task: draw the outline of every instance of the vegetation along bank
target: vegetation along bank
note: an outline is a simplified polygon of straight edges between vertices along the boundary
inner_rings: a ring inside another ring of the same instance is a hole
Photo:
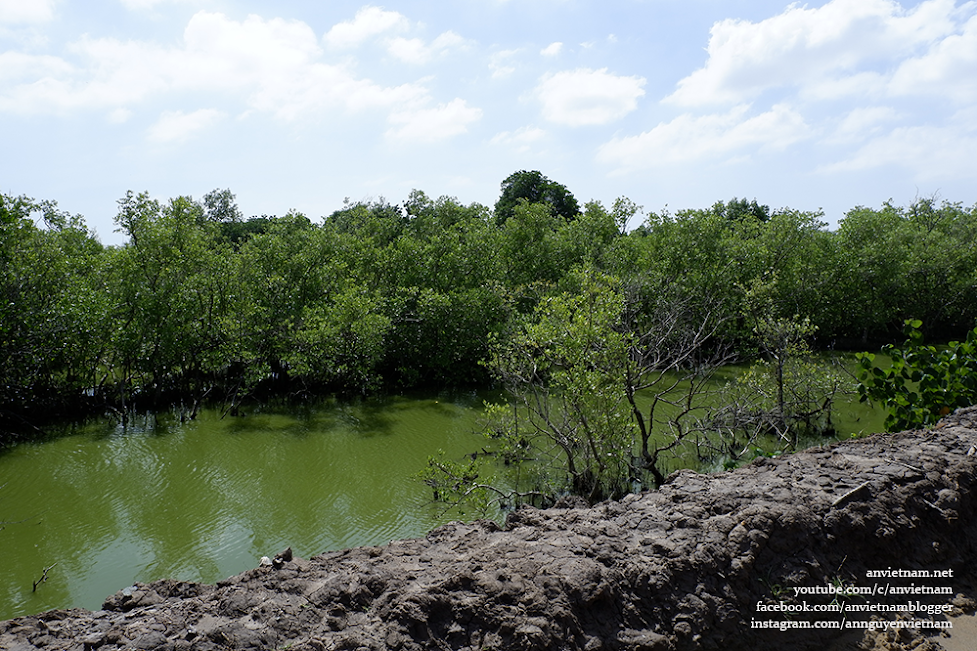
[[[603,326],[645,335],[662,317],[704,328],[695,354],[715,353],[725,345],[741,360],[769,357],[786,322],[815,347],[868,350],[900,340],[905,319],[918,319],[934,342],[964,337],[977,316],[977,207],[923,198],[908,206],[854,207],[832,231],[819,214],[734,199],[704,210],[652,213],[628,233],[642,209],[623,197],[608,207],[594,200],[581,206],[566,188],[536,172],[520,171],[505,179],[495,209],[413,191],[403,203],[353,202],[315,222],[302,213],[244,218],[229,190],[215,190],[199,200],[186,196],[163,200],[131,192],[118,202],[117,226],[129,238],[122,246],[103,246],[80,218],[61,211],[54,202],[0,195],[0,436],[28,433],[44,414],[116,413],[123,420],[132,409],[176,407],[189,418],[204,400],[223,405],[231,412],[248,399],[326,391],[356,393],[424,386],[498,383],[498,351],[540,317],[549,300],[583,301],[595,282],[614,295],[618,319]],[[681,341],[647,340],[666,354]]]
[[[0,195],[0,444],[43,435],[45,417],[112,414],[125,426],[134,410],[173,409],[181,419],[192,419],[206,402],[233,416],[246,401],[438,386],[496,386],[508,390],[511,401],[490,411],[491,453],[508,465],[547,456],[564,465],[559,477],[536,476],[516,494],[492,495],[471,481],[478,469],[434,459],[429,480],[439,498],[467,498],[546,504],[568,490],[594,502],[665,480],[662,457],[679,445],[697,445],[702,457],[738,462],[753,455],[759,437],[772,436],[790,449],[805,435],[833,432],[829,409],[838,392],[855,392],[851,374],[809,356],[813,349],[871,350],[900,340],[907,319],[919,340],[965,339],[977,316],[977,208],[924,197],[905,207],[854,208],[830,231],[819,213],[769,207],[741,198],[706,209],[651,213],[630,232],[642,209],[626,198],[580,206],[568,189],[537,172],[519,171],[504,180],[495,208],[412,192],[404,202],[353,202],[315,222],[301,213],[245,218],[228,190],[164,201],[130,192],[119,201],[116,223],[128,239],[122,246],[103,246],[84,224],[49,201]],[[731,361],[753,367],[721,396],[703,396],[710,375]],[[938,406],[944,413],[965,403],[973,387],[964,387]],[[863,397],[882,402],[898,400],[866,381]],[[914,404],[903,411],[918,419],[929,406]],[[930,387],[927,401],[944,389]]]

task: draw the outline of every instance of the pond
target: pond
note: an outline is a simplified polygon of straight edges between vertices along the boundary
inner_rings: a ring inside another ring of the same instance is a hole
[[[431,502],[431,490],[415,478],[430,456],[443,449],[449,458],[459,459],[482,448],[486,441],[477,433],[484,400],[500,397],[489,393],[445,393],[377,398],[352,402],[326,401],[305,408],[261,406],[239,417],[223,417],[219,411],[203,410],[196,420],[182,424],[173,415],[144,415],[123,428],[112,420],[71,426],[50,441],[18,445],[0,453],[0,620],[56,608],[81,607],[97,610],[104,598],[129,584],[167,578],[210,583],[257,566],[260,560],[291,545],[296,555],[306,558],[325,551],[418,536],[459,515]],[[836,405],[833,420],[840,436],[882,430],[882,413],[854,402]],[[45,581],[31,589],[49,567]]]
[[[260,558],[291,546],[297,556],[307,557],[329,550],[419,536],[450,518],[439,505],[431,504],[431,490],[414,478],[438,449],[459,457],[478,449],[484,440],[475,433],[483,396],[472,394],[404,396],[348,403],[326,402],[306,410],[265,408],[242,417],[222,417],[219,411],[202,411],[197,420],[181,425],[177,419],[144,416],[124,429],[110,421],[73,428],[74,432],[47,442],[19,445],[0,454],[0,620],[53,608],[76,607],[97,609],[105,597],[134,582],[168,578],[212,582],[258,565]],[[45,581],[32,590],[33,585],[52,564]]]

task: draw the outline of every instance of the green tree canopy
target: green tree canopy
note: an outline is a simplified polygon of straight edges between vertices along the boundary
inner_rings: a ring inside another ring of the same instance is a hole
[[[742,221],[749,218],[753,218],[761,222],[766,222],[770,220],[771,216],[771,208],[767,205],[759,205],[755,197],[752,201],[735,197],[725,203],[721,201],[717,202],[712,209],[718,216],[723,217],[731,221]]]
[[[580,212],[577,201],[565,186],[549,179],[537,171],[518,171],[506,178],[501,185],[502,194],[495,205],[495,217],[497,224],[501,225],[513,216],[516,206],[523,200],[528,203],[544,203],[549,205],[554,212],[567,220],[575,219]]]

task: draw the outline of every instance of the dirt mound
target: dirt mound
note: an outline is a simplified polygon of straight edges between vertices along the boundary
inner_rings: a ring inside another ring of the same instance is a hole
[[[919,636],[961,610],[972,608],[969,568],[977,558],[977,407],[954,413],[933,430],[880,435],[775,459],[760,459],[737,471],[713,475],[679,471],[660,490],[589,508],[523,509],[511,514],[503,531],[494,522],[451,523],[422,538],[292,560],[280,567],[261,566],[213,586],[169,581],[134,585],[108,598],[100,611],[54,611],[0,623],[0,649],[158,650],[279,649],[318,651],[329,649],[817,649],[862,633],[871,622],[879,629],[864,641],[885,649],[932,643]]]

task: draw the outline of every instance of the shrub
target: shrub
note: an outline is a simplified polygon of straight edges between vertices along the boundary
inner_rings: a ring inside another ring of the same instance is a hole
[[[970,331],[963,342],[952,341],[944,348],[924,345],[920,320],[906,320],[904,330],[908,338],[903,347],[885,346],[881,351],[892,358],[891,368],[885,369],[875,364],[875,354],[859,353],[858,386],[861,401],[875,401],[883,403],[889,411],[885,424],[889,432],[931,425],[957,408],[973,405],[977,400],[977,327]]]

